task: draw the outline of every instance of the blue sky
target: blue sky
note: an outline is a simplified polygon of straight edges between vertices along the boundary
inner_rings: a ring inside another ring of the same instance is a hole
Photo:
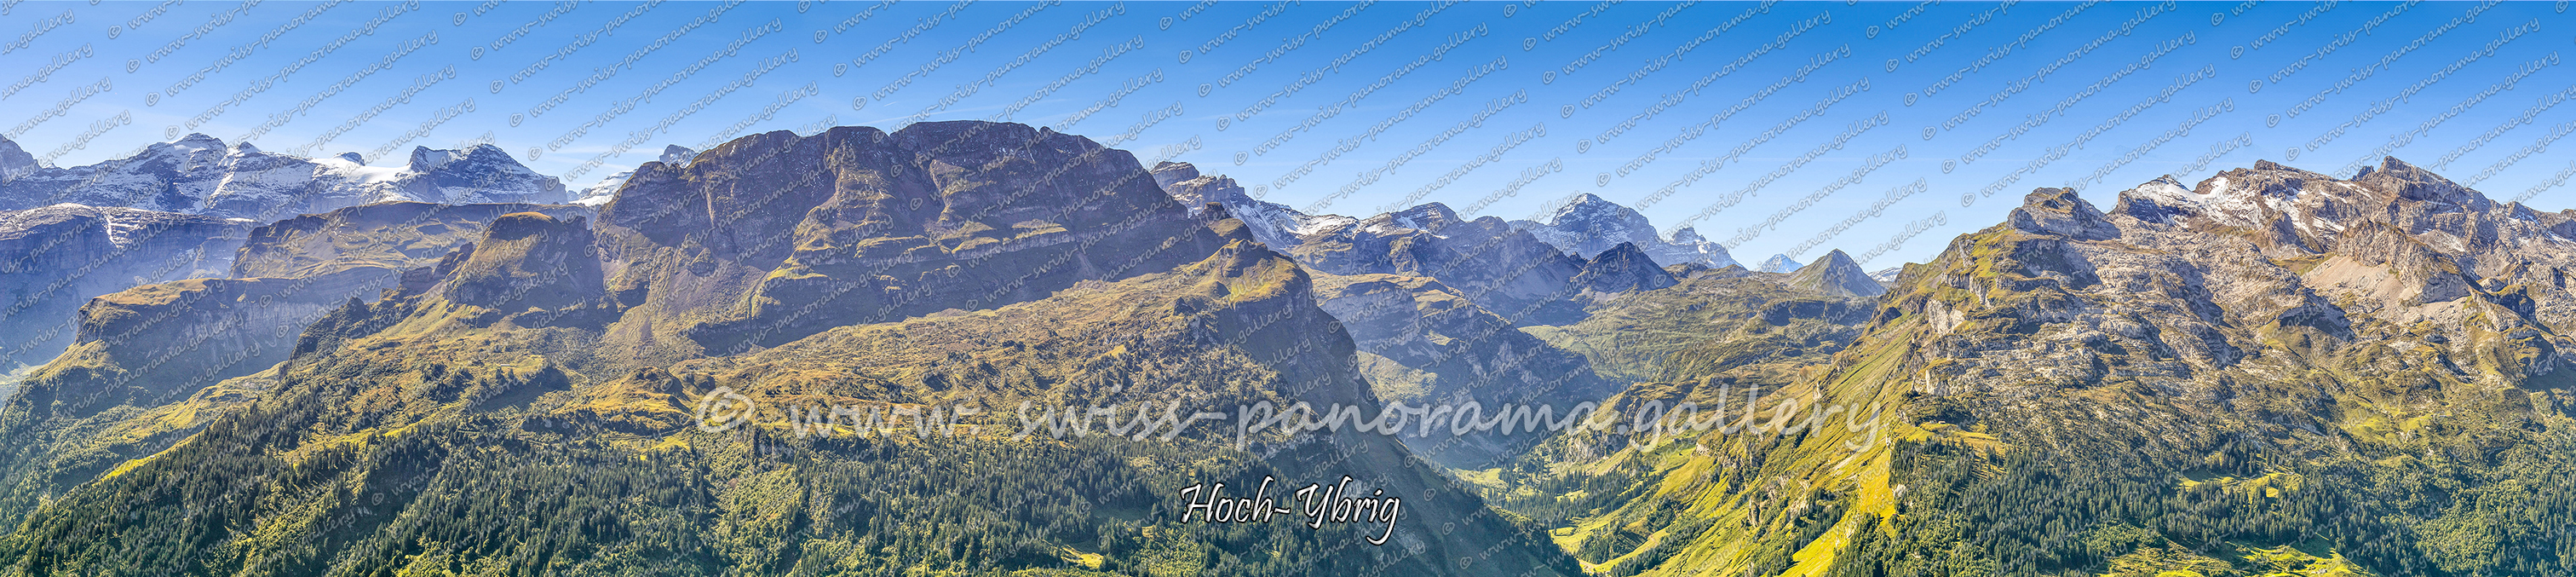
[[[961,119],[1002,119],[1047,126],[1235,177],[1267,199],[1314,212],[1361,215],[1432,200],[1476,214],[1522,219],[1584,191],[1641,209],[1665,231],[1687,223],[1748,262],[1792,250],[1803,261],[1841,247],[1876,268],[1929,258],[1953,236],[1997,223],[2034,186],[2073,186],[2106,210],[2118,191],[2169,172],[2189,183],[2261,158],[2340,176],[2386,152],[2510,200],[2566,175],[2570,147],[2549,147],[2576,119],[2564,52],[2576,27],[2563,2],[2292,3],[1642,2],[1056,2],[583,2],[197,2],[7,2],[0,37],[0,130],[57,166],[92,163],[191,132],[316,156],[358,152],[380,167],[400,165],[413,145],[446,148],[487,140],[575,187],[651,159],[668,143],[696,147],[755,132]],[[2576,206],[2565,187],[2539,189],[2527,203],[2548,210]]]

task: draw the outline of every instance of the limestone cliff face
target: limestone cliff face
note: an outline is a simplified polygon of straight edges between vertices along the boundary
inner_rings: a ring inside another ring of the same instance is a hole
[[[72,343],[77,310],[93,296],[117,292],[136,285],[183,279],[224,276],[245,236],[257,224],[250,221],[122,208],[58,205],[18,211],[0,211],[0,295],[8,302],[0,312],[0,372],[46,363]]]
[[[621,303],[673,312],[670,318],[624,326],[616,338],[643,355],[722,354],[783,343],[837,324],[895,319],[953,308],[978,309],[1039,298],[1085,280],[1110,280],[1171,268],[1217,249],[1219,239],[1158,187],[1128,152],[1102,147],[1089,139],[1016,124],[935,122],[916,124],[891,134],[864,127],[841,127],[807,138],[783,131],[741,138],[700,154],[686,167],[647,162],[601,215],[601,241],[607,255],[611,289]]]
[[[448,272],[440,293],[449,302],[480,307],[507,314],[531,310],[555,311],[598,301],[604,291],[597,249],[586,219],[576,217],[563,221],[536,211],[507,214],[493,220],[481,242],[459,248],[460,260],[451,267],[441,264]]]
[[[148,407],[170,403],[224,380],[261,371],[287,358],[297,335],[314,320],[352,298],[392,286],[399,275],[383,269],[356,269],[299,278],[198,279],[146,285],[94,298],[79,310],[79,330],[74,344],[61,357],[37,371],[25,384],[25,401],[41,416],[81,417],[103,408],[125,405]]]

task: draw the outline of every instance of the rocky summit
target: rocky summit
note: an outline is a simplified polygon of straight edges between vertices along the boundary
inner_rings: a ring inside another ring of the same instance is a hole
[[[1754,266],[1752,270],[1768,273],[1791,273],[1797,271],[1806,266],[1785,254],[1775,254]]]
[[[1645,216],[1634,210],[1589,193],[1582,193],[1556,210],[1547,222],[1513,221],[1512,225],[1579,258],[1589,259],[1622,243],[1632,244],[1662,266],[1694,263],[1714,268],[1737,264],[1722,246],[1701,237],[1690,226],[1675,230],[1669,240],[1660,236]]]
[[[1834,250],[1792,273],[1791,284],[1808,290],[1850,298],[1865,298],[1876,297],[1888,292],[1883,284],[1866,272],[1846,254],[1839,250]]]

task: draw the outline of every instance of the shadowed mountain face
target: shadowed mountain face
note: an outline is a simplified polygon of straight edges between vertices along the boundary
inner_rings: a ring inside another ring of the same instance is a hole
[[[76,332],[77,310],[92,297],[119,291],[140,284],[192,278],[219,277],[233,265],[234,253],[257,223],[246,220],[175,214],[134,209],[62,205],[15,211],[0,211],[0,297],[8,303],[0,313],[0,373],[45,363],[71,343]]]
[[[684,167],[647,163],[588,228],[578,214],[505,213],[433,261],[410,267],[380,300],[346,299],[301,329],[288,358],[268,371],[74,417],[63,403],[24,395],[9,408],[11,514],[38,536],[89,526],[129,538],[0,538],[0,564],[83,574],[114,570],[207,574],[413,574],[430,567],[506,567],[537,557],[566,574],[850,571],[1192,573],[1218,568],[1255,574],[1574,574],[1580,571],[1538,532],[1488,508],[1388,435],[1347,429],[1293,434],[1204,423],[1166,436],[1130,429],[1150,411],[1230,410],[1251,403],[1381,410],[1348,332],[1324,309],[1308,271],[1260,243],[1219,205],[1193,213],[1170,199],[1129,156],[1083,139],[1018,125],[926,122],[892,134],[861,128],[748,137],[709,150]],[[1333,483],[1345,474],[1354,490],[1406,499],[1386,546],[1366,545],[1376,526],[1174,523],[1178,488],[1195,483]],[[336,245],[337,253],[259,254],[259,269],[376,270],[351,263],[408,252]],[[730,429],[699,427],[707,402],[747,394],[759,408]],[[872,411],[889,421],[838,420],[829,434],[797,420],[826,405]],[[312,247],[315,230],[397,231],[401,227],[280,226],[272,247]],[[1091,407],[1117,407],[1127,417],[1095,420]],[[935,414],[956,426],[889,416]]]
[[[1586,561],[1673,568],[1634,560],[1684,559],[1719,573],[1817,571],[1833,575],[1939,574],[1937,567],[1993,567],[2010,572],[2151,575],[2187,568],[2197,574],[2514,575],[2564,572],[2569,551],[2529,537],[2576,520],[2576,506],[2548,495],[2576,487],[2576,444],[2569,444],[2576,361],[2565,271],[2576,267],[2575,214],[2497,203],[2421,169],[2391,158],[2348,181],[2267,162],[2218,174],[2191,187],[2166,177],[2124,192],[2107,213],[2064,189],[2038,189],[2000,225],[1958,238],[1932,263],[1908,266],[1832,354],[1755,384],[1738,375],[1632,386],[1613,406],[1688,399],[1707,407],[1731,387],[1735,410],[1763,415],[1840,405],[1886,411],[1879,425],[1840,423],[1789,436],[1693,433],[1652,449],[1625,444],[1636,437],[1594,432],[1554,438],[1503,476],[1515,494],[1635,494],[1577,502],[1504,499],[1516,512],[1584,518],[1565,541]],[[1792,277],[1803,287],[1832,289],[1840,276],[1830,255]],[[1687,502],[1721,504],[1686,509],[1645,540],[1626,530]],[[1549,473],[1574,464],[1615,475],[1571,476]],[[1821,538],[1833,556],[1800,554]]]

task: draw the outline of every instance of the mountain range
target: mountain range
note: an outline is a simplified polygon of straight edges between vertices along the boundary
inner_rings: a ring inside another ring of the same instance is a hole
[[[32,356],[0,419],[0,572],[23,574],[441,575],[808,574],[1204,575],[1211,574],[2414,576],[2549,575],[2575,572],[2576,404],[2575,213],[2504,203],[2392,157],[2346,180],[2265,161],[2189,183],[2167,176],[2121,192],[2107,211],[2067,189],[2036,189],[1998,225],[1953,239],[1935,259],[1872,272],[1838,249],[1802,264],[1780,254],[1749,270],[1687,228],[1661,235],[1638,212],[1583,194],[1542,222],[1465,217],[1437,202],[1365,217],[1302,214],[1184,162],[1151,166],[1087,138],[1019,124],[926,121],[891,132],[862,127],[749,135],[700,152],[680,148],[574,195],[489,148],[414,152],[410,166],[369,182],[345,159],[293,159],[193,136],[122,161],[62,170],[0,156],[0,234],[29,331]],[[1231,419],[1157,432],[1149,413],[1347,406],[1362,415],[1469,404],[1582,408],[1611,426],[1477,432],[1253,429]],[[1346,476],[1358,491],[1405,499],[1384,546],[1348,525],[1183,522],[1182,486],[1326,482]],[[719,406],[745,406],[740,422],[710,421]]]

